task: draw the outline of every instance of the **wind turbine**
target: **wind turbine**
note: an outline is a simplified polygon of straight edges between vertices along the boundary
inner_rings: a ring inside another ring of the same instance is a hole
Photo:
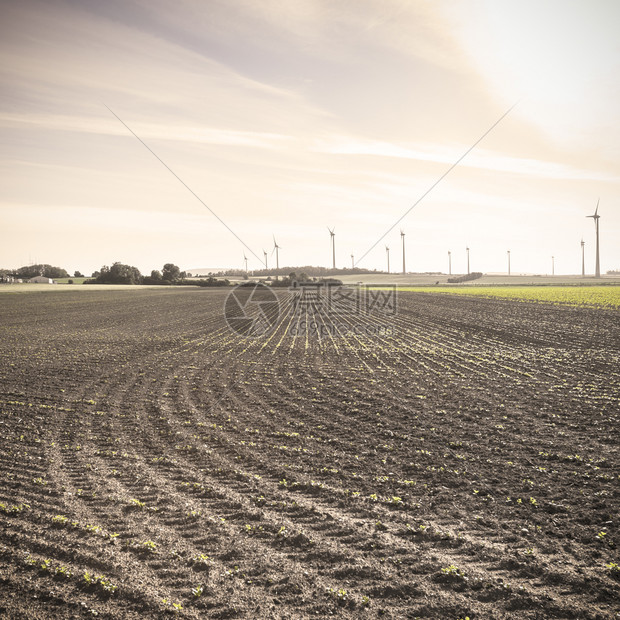
[[[403,268],[402,270],[404,276],[406,272],[405,259],[405,234],[401,228],[400,235],[401,235],[402,247],[402,252]]]
[[[582,237],[581,243],[582,257],[582,277],[585,277],[585,251],[584,249],[585,243]]]
[[[354,256],[355,255],[351,254],[352,268],[353,270],[354,268]]]
[[[552,262],[552,276],[554,276],[555,259],[555,257],[553,256],[551,256]]]
[[[467,245],[466,247],[467,261],[467,273],[469,276],[470,272],[470,249]]]
[[[600,217],[598,214],[598,210],[600,199],[597,202],[596,210],[594,215],[586,216],[594,219],[596,235],[596,251],[595,274],[595,278],[600,278],[600,266],[599,243],[599,221]]]
[[[245,271],[247,276],[248,270],[248,266],[247,268],[248,260],[244,252],[243,257],[245,265]]]
[[[387,257],[387,272],[389,275],[390,271],[390,263],[389,248],[387,245],[385,246]]]
[[[451,275],[451,251],[448,251],[449,267],[449,275]]]
[[[275,251],[276,257],[276,269],[279,269],[279,250],[282,247],[278,245],[276,241],[275,236],[273,236],[274,246],[272,253],[272,256]]]
[[[264,250],[263,250],[265,266],[265,270],[269,269],[268,268],[267,253],[265,250]]]
[[[330,239],[332,247],[332,249],[333,269],[337,268],[336,267],[335,262],[335,231],[334,233],[335,228],[331,230],[328,226],[328,229],[330,233]]]

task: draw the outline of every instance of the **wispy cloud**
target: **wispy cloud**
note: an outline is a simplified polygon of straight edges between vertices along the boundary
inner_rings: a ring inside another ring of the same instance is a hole
[[[360,155],[377,157],[398,158],[445,164],[453,164],[462,154],[467,149],[466,145],[448,147],[428,144],[418,145],[392,143],[339,136],[317,140],[313,148],[319,152],[343,155]],[[464,167],[498,171],[551,179],[593,180],[615,182],[620,181],[620,176],[607,175],[600,172],[576,168],[562,163],[526,158],[511,157],[481,149],[470,154],[459,165]]]
[[[239,146],[274,149],[280,147],[291,138],[277,133],[242,131],[202,126],[163,124],[136,122],[131,127],[141,138],[153,140],[167,140],[229,146]],[[107,121],[97,118],[57,115],[0,113],[0,127],[28,127],[47,130],[86,133],[117,136],[129,134],[114,118]]]

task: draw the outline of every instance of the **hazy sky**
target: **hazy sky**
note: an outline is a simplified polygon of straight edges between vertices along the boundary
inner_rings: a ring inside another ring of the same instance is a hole
[[[620,6],[616,0],[423,1],[417,0],[139,0],[41,1],[0,1],[0,268],[41,261],[88,273],[118,259],[148,272],[172,261],[182,268],[242,266],[244,250],[252,270],[260,262],[106,109],[107,105],[260,257],[278,240],[281,265],[332,264],[328,227],[335,227],[338,266],[350,266],[352,252],[358,260],[512,104],[520,103],[358,266],[385,269],[385,245],[392,247],[392,266],[400,264],[400,228],[405,230],[409,271],[447,270],[447,251],[452,250],[454,272],[465,271],[465,245],[471,248],[471,270],[506,271],[506,250],[511,249],[513,272],[550,273],[552,254],[556,256],[556,274],[581,272],[580,239],[585,239],[588,272],[594,270],[594,225],[590,215],[600,196],[602,271],[620,267]]]

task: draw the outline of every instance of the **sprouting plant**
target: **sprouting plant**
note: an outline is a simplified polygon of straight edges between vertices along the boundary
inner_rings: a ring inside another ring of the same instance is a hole
[[[71,570],[64,566],[59,566],[55,567],[55,575],[58,577],[62,577],[67,579],[71,578],[73,574]]]
[[[341,589],[329,588],[328,592],[337,602],[341,604],[345,603],[349,599],[349,595],[346,589],[340,588]]]
[[[0,512],[8,515],[17,513],[21,512],[26,509],[31,507],[27,504],[23,504],[8,506],[3,503],[0,503]]]
[[[65,516],[61,515],[57,515],[52,518],[52,523],[56,525],[60,525],[63,526],[67,524],[68,520],[69,519]]]
[[[466,573],[456,566],[452,564],[448,566],[441,569],[442,573],[450,577],[466,580],[467,578]]]
[[[83,578],[88,587],[97,587],[104,592],[109,594],[113,594],[117,590],[118,586],[113,584],[109,579],[102,575],[94,575],[85,570]]]
[[[233,577],[238,574],[240,570],[239,566],[235,565],[232,569],[226,569],[223,574],[223,576],[229,577]]]
[[[192,588],[192,593],[196,599],[202,596],[204,589],[202,585],[199,585],[194,588]]]
[[[157,548],[157,544],[154,541],[150,540],[145,540],[147,541],[142,541],[141,544],[142,547],[150,552],[155,553]]]
[[[614,562],[610,562],[605,564],[605,565],[612,577],[616,578],[620,578],[620,565]]]
[[[29,566],[35,566],[38,564],[37,560],[36,560],[29,555],[31,554],[27,554],[24,560],[25,564]]]
[[[193,566],[195,570],[204,570],[209,567],[211,561],[209,556],[205,554],[196,554],[192,559]]]
[[[139,509],[143,509],[146,505],[145,502],[140,501],[140,500],[133,498],[131,499],[130,500],[130,505]]]

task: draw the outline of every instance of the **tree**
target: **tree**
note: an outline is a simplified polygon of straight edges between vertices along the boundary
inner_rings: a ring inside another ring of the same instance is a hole
[[[135,267],[123,264],[119,262],[115,262],[111,267],[103,266],[94,281],[95,283],[112,284],[142,284],[142,277],[139,270]]]
[[[74,277],[76,278],[80,278],[84,277],[82,273],[81,272],[76,270],[74,273]]]
[[[17,278],[27,279],[38,276],[42,276],[54,279],[55,278],[68,278],[69,274],[65,269],[47,264],[37,264],[33,265],[20,267],[17,271]]]
[[[162,279],[169,282],[175,282],[181,278],[181,272],[179,267],[170,263],[168,263],[163,266],[162,273]]]
[[[162,274],[157,270],[152,270],[150,276],[143,277],[143,284],[148,285],[159,285],[163,283],[168,283],[163,281],[162,280]]]

